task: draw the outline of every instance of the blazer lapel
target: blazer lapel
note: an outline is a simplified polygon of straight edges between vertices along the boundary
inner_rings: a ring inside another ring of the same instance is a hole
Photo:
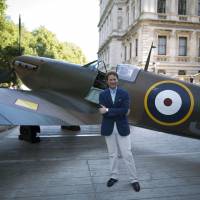
[[[111,90],[107,89],[107,94],[109,102],[109,103],[113,105],[112,97],[111,96],[110,91]]]
[[[118,99],[119,93],[118,89],[117,89],[115,98],[114,105],[116,103]]]

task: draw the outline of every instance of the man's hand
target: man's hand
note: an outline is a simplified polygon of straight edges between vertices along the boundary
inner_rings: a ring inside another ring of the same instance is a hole
[[[106,114],[104,113],[108,112],[108,108],[104,107],[106,106],[101,105],[101,108],[99,108],[99,112],[102,114]]]

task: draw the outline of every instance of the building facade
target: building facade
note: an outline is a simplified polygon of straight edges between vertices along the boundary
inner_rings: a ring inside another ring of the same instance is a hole
[[[154,71],[156,73],[161,73],[173,76],[193,75],[200,72],[200,0],[100,0],[100,18],[98,26],[99,28],[99,45],[98,56],[104,61],[110,70],[120,63],[128,63],[138,65],[144,68],[152,42],[156,47],[152,51],[149,70]]]

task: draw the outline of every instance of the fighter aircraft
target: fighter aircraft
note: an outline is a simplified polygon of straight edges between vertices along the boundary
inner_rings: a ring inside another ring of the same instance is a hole
[[[27,91],[23,90],[0,89],[0,125],[20,125],[20,139],[27,139],[32,142],[40,141],[36,134],[40,129],[40,125],[59,125],[63,127],[77,127],[84,124],[92,125],[93,124],[100,124],[101,117],[98,111],[99,105],[98,99],[100,92],[107,87],[105,78],[106,68],[99,60],[95,61],[82,66],[43,57],[23,56],[19,56],[14,59],[13,64],[13,70],[21,80],[31,90]],[[192,138],[200,138],[200,87],[196,85],[177,80],[163,75],[158,75],[148,71],[149,56],[144,70],[137,66],[126,64],[118,64],[116,70],[119,76],[119,86],[125,88],[129,93],[131,100],[129,119],[131,125],[137,126]]]

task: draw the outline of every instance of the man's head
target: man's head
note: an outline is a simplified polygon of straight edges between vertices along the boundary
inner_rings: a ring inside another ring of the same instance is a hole
[[[118,75],[115,71],[111,71],[107,73],[106,76],[106,80],[109,87],[109,88],[113,89],[117,87],[118,81]]]

